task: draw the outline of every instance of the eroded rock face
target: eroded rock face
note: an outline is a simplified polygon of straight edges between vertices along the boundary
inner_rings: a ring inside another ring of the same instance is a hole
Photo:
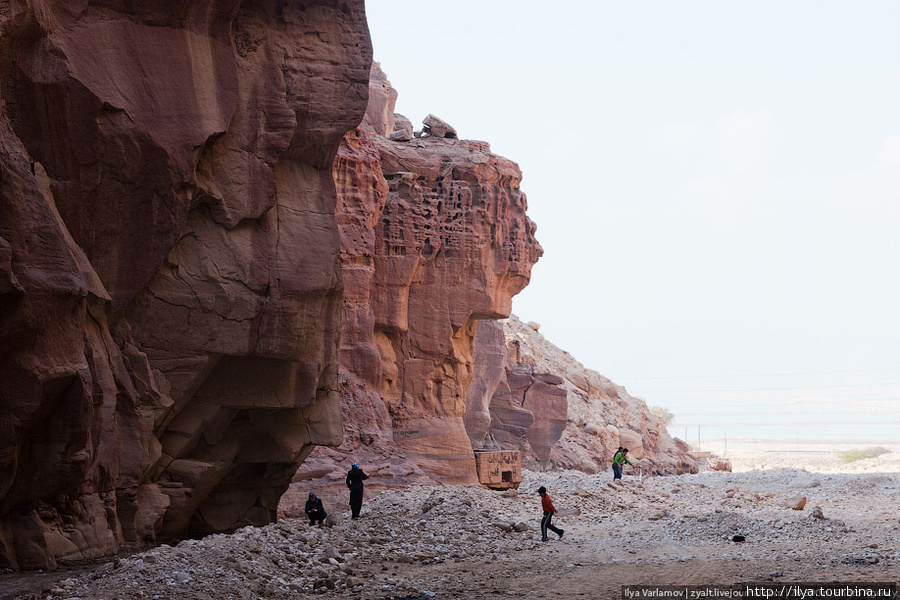
[[[510,314],[512,297],[529,282],[531,268],[542,252],[534,237],[535,225],[526,217],[526,198],[519,188],[521,174],[515,163],[491,153],[488,144],[434,136],[410,141],[388,139],[400,119],[389,120],[396,95],[379,68],[373,69],[368,117],[359,129],[346,135],[335,163],[345,292],[341,363],[348,380],[358,381],[358,393],[382,404],[390,419],[390,430],[375,426],[374,418],[362,418],[359,438],[352,432],[337,452],[319,448],[312,459],[331,465],[334,472],[344,473],[352,461],[369,463],[382,482],[419,481],[423,476],[447,483],[476,483],[474,458],[465,425],[466,393],[475,367],[473,341],[478,319],[497,319]],[[361,421],[355,410],[344,412],[347,423]],[[380,412],[374,408],[365,412],[374,416]]]
[[[641,460],[640,467],[645,474],[666,474],[698,471],[685,443],[669,436],[661,420],[650,413],[644,401],[629,395],[626,390],[583,365],[540,335],[536,324],[524,324],[513,316],[501,322],[482,321],[478,325],[475,343],[477,368],[469,390],[466,423],[473,448],[520,449],[525,467],[544,469],[554,467],[576,469],[591,473],[609,470],[613,454],[619,446],[627,447],[631,456]]]
[[[0,95],[0,400],[0,567],[51,567],[59,560],[92,559],[124,542],[174,538],[269,522],[293,473],[315,445],[341,443],[338,372],[342,281],[332,164],[341,137],[360,122],[365,110],[371,54],[362,1],[285,3],[230,0],[163,3],[44,1],[9,3],[0,13]]]

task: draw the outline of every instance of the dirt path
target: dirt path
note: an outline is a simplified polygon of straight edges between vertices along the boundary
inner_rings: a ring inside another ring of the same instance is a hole
[[[769,544],[757,546],[732,544],[729,549],[673,544],[647,547],[633,553],[627,549],[629,538],[648,534],[646,527],[608,524],[570,523],[562,540],[554,539],[539,548],[523,551],[486,562],[472,560],[446,565],[417,565],[393,572],[424,585],[423,589],[440,590],[436,598],[452,598],[527,597],[533,599],[550,599],[576,597],[620,599],[622,585],[724,585],[751,582],[827,582],[831,581],[880,582],[900,582],[900,561],[859,564],[852,560],[834,563],[834,548],[813,549],[801,558],[789,558],[787,554],[792,548],[783,549]]]

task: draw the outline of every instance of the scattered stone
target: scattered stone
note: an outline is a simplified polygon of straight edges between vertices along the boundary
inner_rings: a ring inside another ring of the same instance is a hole
[[[424,514],[428,512],[445,501],[443,497],[431,497],[426,498],[421,507],[421,512]]]
[[[807,496],[793,496],[785,501],[786,506],[795,510],[803,510],[806,504],[807,500]]]
[[[336,598],[364,598],[378,596],[401,598],[426,597],[422,589],[436,590],[438,597],[481,597],[464,593],[473,582],[483,585],[492,571],[498,581],[514,575],[506,570],[519,552],[557,553],[563,546],[545,545],[532,533],[537,527],[540,505],[534,493],[511,495],[479,488],[448,486],[407,486],[367,499],[364,519],[352,522],[347,518],[331,530],[309,527],[303,520],[282,519],[277,524],[182,542],[176,548],[162,547],[121,559],[117,570],[109,562],[92,573],[60,581],[41,598],[140,598],[132,590],[146,589],[145,600],[152,600],[152,590],[170,590],[182,598],[213,596],[208,590],[227,585],[232,597],[283,600],[335,593]],[[723,492],[721,484],[703,487],[684,476],[681,495],[665,499],[673,484],[663,478],[646,478],[644,494],[633,494],[630,480],[623,494],[610,491],[607,478],[569,471],[531,472],[523,471],[523,490],[532,490],[543,483],[552,489],[556,501],[578,506],[580,513],[563,524],[572,551],[582,549],[581,541],[592,535],[608,535],[626,522],[636,531],[627,541],[611,534],[608,540],[609,563],[628,563],[664,545],[674,548],[660,559],[685,562],[697,560],[697,553],[679,557],[677,544],[701,549],[702,555],[747,561],[751,549],[793,566],[791,575],[799,576],[841,564],[871,569],[900,560],[894,540],[898,527],[891,521],[881,538],[872,528],[847,536],[848,529],[836,519],[817,521],[816,506],[805,519],[787,519],[781,502],[751,503],[753,485],[771,484],[736,474],[727,486],[736,496],[715,513],[713,507]],[[504,567],[472,575],[455,589],[421,571],[424,566],[445,563],[459,569],[493,562]],[[824,481],[817,495],[827,502],[844,497],[845,489]],[[771,485],[782,497],[791,479],[785,476]],[[848,543],[859,549],[851,557],[841,554]],[[706,481],[723,479],[719,473],[700,474]],[[782,577],[780,567],[769,578]]]
[[[821,482],[816,478],[810,475],[802,475],[797,477],[790,483],[790,487],[799,488],[815,488],[821,486]]]
[[[709,468],[714,471],[719,471],[732,472],[732,464],[729,459],[721,458],[710,458],[708,462]]]
[[[508,521],[502,520],[494,520],[491,524],[505,532],[509,532],[513,531],[514,524]]]
[[[819,506],[815,506],[811,514],[812,517],[816,519],[823,520],[825,519],[824,515],[821,508]]]

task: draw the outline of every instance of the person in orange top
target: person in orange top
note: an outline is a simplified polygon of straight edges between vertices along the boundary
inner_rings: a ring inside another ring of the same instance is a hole
[[[551,498],[544,486],[542,486],[538,489],[538,493],[541,497],[543,516],[541,523],[542,541],[548,541],[547,529],[556,533],[561,540],[565,530],[555,527],[551,522],[552,517],[556,510]]]

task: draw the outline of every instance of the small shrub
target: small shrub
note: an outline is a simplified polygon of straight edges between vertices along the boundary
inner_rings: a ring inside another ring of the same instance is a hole
[[[651,406],[649,410],[651,414],[659,418],[663,421],[664,425],[669,425],[675,416],[672,412],[665,408],[657,406]]]
[[[865,459],[873,458],[890,452],[889,450],[883,447],[873,447],[865,449],[854,449],[842,452],[838,452],[838,456],[844,463],[848,463]]]

